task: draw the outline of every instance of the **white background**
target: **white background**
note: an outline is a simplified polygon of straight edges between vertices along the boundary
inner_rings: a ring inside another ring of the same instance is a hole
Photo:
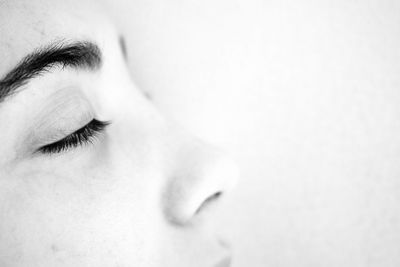
[[[201,1],[155,0],[109,1],[114,13],[125,26],[132,74],[139,87],[153,95],[154,101],[159,108],[195,134],[230,151],[237,160],[242,170],[241,182],[233,195],[230,208],[224,215],[227,230],[233,231],[236,250],[235,267],[288,266],[364,266],[383,267],[400,266],[400,2],[395,0],[353,1],[348,0],[328,1],[205,0]]]

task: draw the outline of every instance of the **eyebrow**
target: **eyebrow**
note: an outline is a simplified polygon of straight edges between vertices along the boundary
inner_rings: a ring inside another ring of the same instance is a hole
[[[119,39],[119,43],[123,56],[126,62],[128,60],[128,56],[126,44],[125,38],[122,36],[120,36]]]
[[[42,75],[55,67],[59,66],[63,69],[67,67],[71,67],[77,69],[87,69],[85,70],[95,71],[101,67],[102,63],[102,56],[99,47],[94,43],[86,41],[82,41],[69,43],[62,41],[52,43],[44,47],[37,49],[23,58],[17,65],[0,80],[0,103],[10,96],[16,93],[18,89],[27,84],[31,80]]]

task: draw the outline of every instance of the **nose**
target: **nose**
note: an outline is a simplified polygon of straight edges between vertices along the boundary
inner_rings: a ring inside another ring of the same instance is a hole
[[[171,223],[179,225],[187,225],[194,222],[211,206],[216,205],[237,182],[238,178],[238,169],[234,161],[223,152],[207,144],[198,141],[186,145],[180,148],[174,157],[174,164],[164,192],[163,202],[165,218]]]

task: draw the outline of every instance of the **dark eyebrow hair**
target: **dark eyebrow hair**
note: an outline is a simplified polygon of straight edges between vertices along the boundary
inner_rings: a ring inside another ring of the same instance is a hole
[[[121,35],[119,38],[119,42],[122,53],[125,60],[127,60],[128,56],[127,51],[125,38]]]
[[[41,75],[55,67],[59,66],[63,69],[67,67],[71,67],[79,69],[86,69],[94,71],[101,67],[102,59],[101,52],[98,46],[91,42],[83,41],[68,43],[64,41],[58,41],[44,47],[36,49],[36,50],[25,57],[7,74],[0,81],[0,104],[8,97],[16,92],[18,88],[28,83],[32,79]]]

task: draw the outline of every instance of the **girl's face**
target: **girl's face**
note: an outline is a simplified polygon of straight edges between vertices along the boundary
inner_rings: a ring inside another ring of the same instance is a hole
[[[0,266],[174,266],[227,266],[230,257],[226,243],[212,229],[212,216],[210,212],[233,184],[237,175],[235,165],[219,151],[191,137],[164,119],[135,86],[129,77],[124,57],[123,40],[94,6],[77,1],[13,1],[0,1],[0,141]]]

